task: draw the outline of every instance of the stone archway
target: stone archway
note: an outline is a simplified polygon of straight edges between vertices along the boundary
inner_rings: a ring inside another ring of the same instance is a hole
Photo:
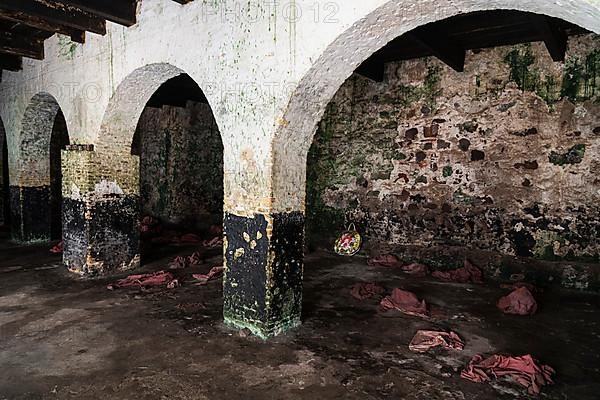
[[[18,146],[19,169],[17,173],[18,177],[18,186],[10,186],[11,208],[11,233],[14,239],[21,242],[47,241],[51,239],[53,229],[60,237],[60,207],[53,207],[52,204],[60,204],[61,184],[61,178],[51,179],[60,169],[60,152],[68,143],[69,137],[65,120],[58,102],[50,93],[42,92],[32,97],[26,109],[22,119],[20,140]]]
[[[388,1],[352,26],[336,38],[326,49],[302,78],[291,96],[275,135],[273,146],[273,185],[274,209],[281,210],[304,210],[306,165],[306,158],[318,123],[323,116],[327,105],[340,87],[357,68],[374,53],[399,36],[420,26],[445,19],[460,14],[478,11],[509,9],[547,15],[565,20],[596,33],[600,33],[600,8],[584,0],[528,2],[522,2],[511,0],[501,0],[489,1],[480,0],[476,1],[457,1],[442,3],[431,1],[406,2]]]
[[[67,164],[65,181],[66,193],[63,207],[65,211],[65,247],[63,259],[68,268],[74,272],[87,275],[105,274],[134,268],[140,265],[140,234],[139,229],[140,203],[140,157],[131,152],[137,126],[146,105],[159,88],[168,81],[186,73],[182,69],[166,63],[144,65],[130,73],[118,86],[111,98],[104,114],[97,145],[72,146],[67,155]],[[85,171],[86,180],[81,179],[81,170]],[[83,213],[88,211],[88,217],[84,220]]]

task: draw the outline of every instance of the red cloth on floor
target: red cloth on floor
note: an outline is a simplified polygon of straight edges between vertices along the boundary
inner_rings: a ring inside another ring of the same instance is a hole
[[[431,275],[436,278],[443,281],[461,283],[466,283],[470,282],[475,283],[483,283],[483,276],[482,271],[468,260],[464,260],[464,267],[455,270],[449,271],[434,271]]]
[[[426,302],[424,300],[420,301],[414,293],[395,288],[390,296],[385,297],[381,302],[380,305],[384,311],[395,309],[400,311],[406,314],[423,317],[427,317],[429,314]]]
[[[193,252],[190,256],[177,256],[169,265],[169,269],[181,269],[186,268],[190,266],[198,265],[202,263],[202,257],[203,253],[201,251]]]
[[[182,243],[199,243],[201,242],[201,238],[197,235],[192,233],[182,234],[178,239],[178,241]]]
[[[434,347],[442,347],[448,349],[464,350],[464,341],[454,332],[419,330],[415,335],[409,344],[409,348],[411,351],[423,353]]]
[[[160,271],[152,274],[145,274],[131,275],[116,282],[107,286],[108,290],[113,290],[117,288],[127,287],[134,286],[157,286],[165,284],[171,288],[178,285],[171,282],[176,281],[173,276],[170,272]]]
[[[377,266],[388,267],[393,268],[402,266],[402,262],[395,255],[389,254],[384,255],[380,255],[372,258],[368,260],[367,264],[370,266]]]
[[[222,247],[223,243],[223,241],[222,237],[218,236],[210,240],[205,240],[202,242],[202,246],[208,248],[213,248]]]
[[[535,292],[542,291],[532,284],[524,282],[514,282],[516,283],[508,284],[501,284],[500,287],[504,289],[508,289],[513,290],[518,289],[522,287],[526,287],[530,292]]]
[[[384,294],[385,289],[377,284],[361,282],[354,285],[351,290],[351,295],[358,300],[362,300],[370,298],[376,295]]]
[[[496,306],[503,312],[507,314],[524,315],[533,315],[537,310],[537,302],[527,287],[523,286],[513,291],[509,294],[499,299]]]
[[[64,247],[64,243],[65,242],[61,241],[59,243],[50,249],[50,252],[53,254],[59,254],[63,253]]]
[[[527,388],[529,394],[536,395],[540,393],[541,386],[553,383],[552,376],[555,372],[550,366],[541,364],[530,355],[526,355],[518,357],[495,355],[485,359],[480,355],[475,355],[469,363],[467,367],[461,372],[461,377],[474,382],[484,382],[496,378],[504,376],[510,376],[517,382]]]
[[[224,267],[220,266],[215,266],[210,270],[208,274],[193,274],[192,277],[197,280],[203,285],[209,283],[207,282],[217,277],[221,276],[224,271]]]
[[[413,263],[408,265],[402,266],[402,271],[410,275],[416,276],[419,277],[423,277],[427,275],[429,271],[427,266],[422,264],[417,263]]]

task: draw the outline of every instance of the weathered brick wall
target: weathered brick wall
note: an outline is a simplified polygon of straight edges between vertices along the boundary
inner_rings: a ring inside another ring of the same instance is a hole
[[[187,107],[164,106],[160,108],[146,108],[140,119],[134,141],[134,152],[140,155],[140,190],[142,213],[155,216],[169,222],[194,224],[199,227],[207,227],[211,224],[220,224],[222,220],[223,202],[223,146],[219,132],[209,104],[188,102]]]
[[[467,54],[465,73],[457,73],[433,58],[388,65],[385,83],[375,83],[355,74],[344,84],[330,104],[309,153],[307,211],[309,232],[322,232],[330,221],[356,221],[373,244],[412,245],[431,246],[436,244],[479,248],[514,255],[556,258],[596,259],[600,253],[600,150],[600,38],[590,35],[570,39],[566,63],[553,63],[542,43],[482,50]]]

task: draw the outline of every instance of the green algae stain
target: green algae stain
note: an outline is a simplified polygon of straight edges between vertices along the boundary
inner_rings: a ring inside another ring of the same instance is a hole
[[[598,96],[600,92],[600,49],[595,49],[588,54],[583,61],[580,57],[569,57],[565,63],[563,79],[561,91],[562,96],[574,102],[578,102],[588,100]]]
[[[516,45],[505,55],[504,60],[510,71],[509,80],[516,83],[521,90],[526,91],[534,92],[550,106],[559,101],[562,96],[560,85],[556,78],[551,75],[545,75],[542,77],[540,72],[534,65],[536,60],[531,48],[530,44]]]
[[[586,148],[586,144],[577,144],[564,153],[559,153],[552,151],[549,156],[549,160],[552,164],[560,166],[571,164],[578,164],[582,162],[585,154]]]
[[[447,178],[453,175],[453,168],[450,166],[445,166],[443,169],[443,177]]]

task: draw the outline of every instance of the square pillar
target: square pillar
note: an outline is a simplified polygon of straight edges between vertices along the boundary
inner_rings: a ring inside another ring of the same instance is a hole
[[[67,147],[62,156],[63,190],[63,234],[64,242],[63,263],[73,272],[87,276],[108,275],[139,267],[139,195],[130,193],[126,193],[115,183],[99,177],[99,160],[91,145],[74,145]]]
[[[37,186],[33,187],[21,186],[10,186],[9,191],[9,206],[11,214],[10,222],[11,224],[11,235],[13,240],[20,243],[26,243],[45,242],[50,241],[51,235],[50,194],[50,186]]]
[[[240,216],[230,213],[224,213],[224,260],[225,266],[224,289],[224,315],[225,323],[238,328],[247,328],[261,338],[271,337],[300,324],[302,297],[304,226],[304,214],[300,212],[257,214],[250,216]]]

